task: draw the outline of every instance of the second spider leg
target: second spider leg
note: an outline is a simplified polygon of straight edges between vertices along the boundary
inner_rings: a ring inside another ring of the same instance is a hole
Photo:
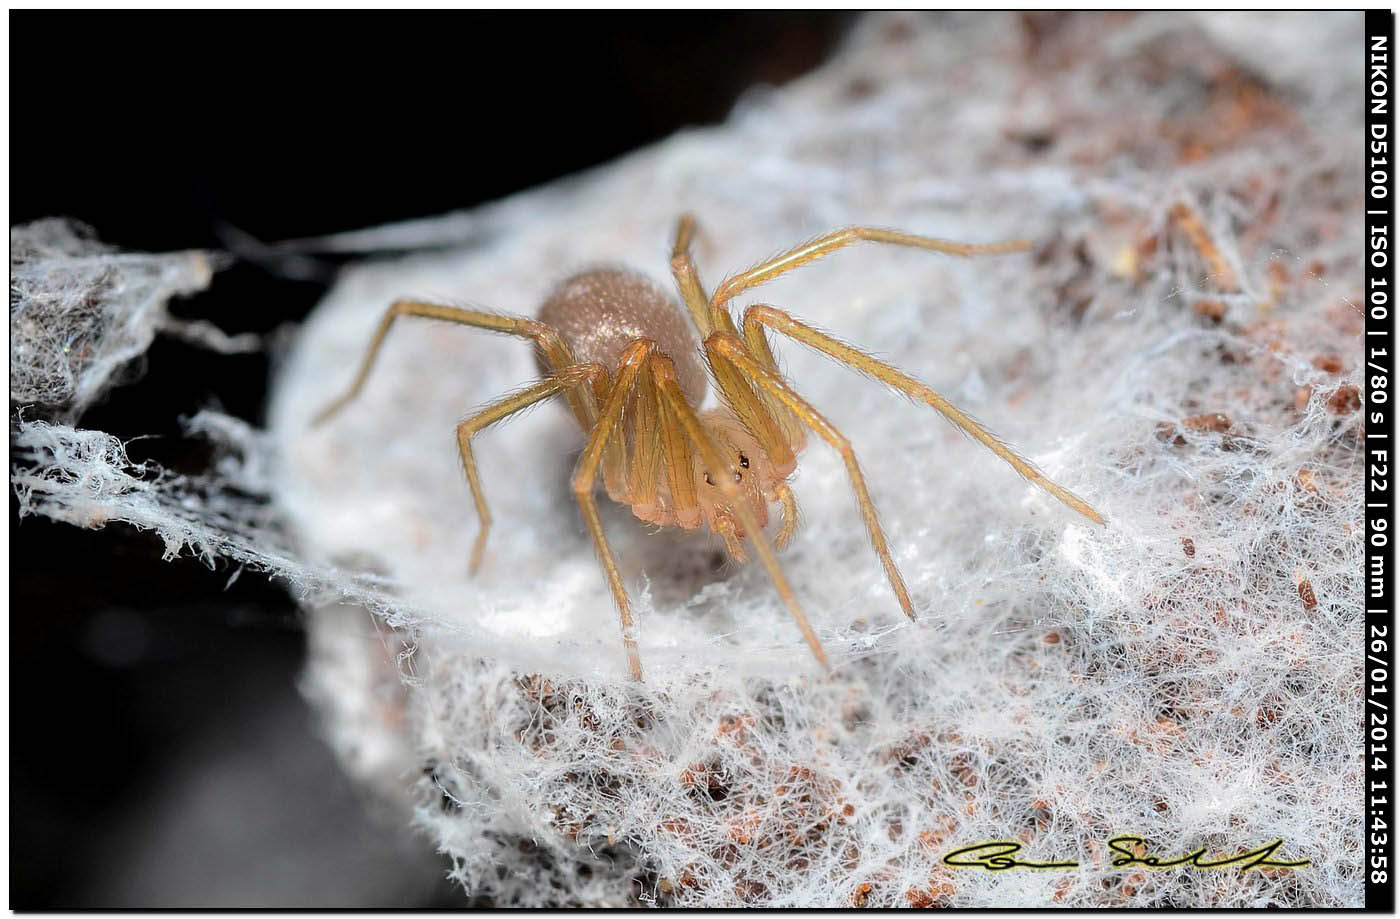
[[[699,279],[698,272],[690,251],[690,244],[696,228],[694,216],[687,214],[681,217],[678,223],[672,255],[672,271],[683,299],[702,340],[715,330],[708,298]],[[721,321],[723,330],[733,331],[732,322],[726,315]]]
[[[843,459],[867,529],[868,536],[885,570],[889,582],[903,610],[912,621],[916,618],[905,583],[889,551],[887,542],[853,450],[848,440],[823,416],[799,395],[777,374],[764,367],[752,358],[738,339],[722,333],[717,333],[705,341],[705,347],[713,362],[724,361],[783,403],[785,407],[809,426],[819,436],[836,449]]]
[[[312,421],[313,426],[322,424],[357,396],[367,379],[389,330],[400,316],[409,316],[433,319],[481,328],[532,340],[550,367],[556,371],[574,365],[576,361],[566,343],[556,330],[534,319],[515,317],[412,300],[398,300],[393,303],[383,315],[351,385],[343,394],[319,412]],[[577,392],[571,390],[566,393],[571,408],[583,427],[591,427],[596,414],[596,402],[593,391],[580,388]]]
[[[931,407],[1010,465],[1024,478],[1043,489],[1069,507],[1096,523],[1104,524],[1105,520],[1092,506],[1046,476],[1033,463],[1014,452],[983,426],[931,388],[887,364],[801,322],[785,312],[771,306],[760,304],[749,308],[745,313],[743,323],[745,338],[751,342],[763,340],[762,327],[768,327],[882,382]]]
[[[591,384],[593,380],[608,375],[606,370],[601,364],[587,363],[568,367],[548,378],[491,403],[458,425],[456,435],[462,462],[472,493],[481,526],[470,557],[469,573],[475,574],[480,567],[489,530],[492,520],[485,500],[483,488],[470,442],[472,438],[486,428],[532,405],[545,400],[575,386]]]
[[[603,530],[595,492],[596,482],[607,444],[621,424],[623,410],[632,393],[639,373],[644,369],[656,347],[653,341],[642,339],[631,344],[622,354],[613,387],[606,400],[597,423],[589,433],[587,443],[572,479],[572,488],[593,539],[619,614],[622,637],[632,677],[640,681],[643,676],[629,601],[617,563]]]
[[[960,256],[969,256],[1015,252],[1030,249],[1030,242],[1019,240],[986,244],[970,244],[868,226],[852,226],[830,232],[795,247],[725,280],[716,290],[712,303],[714,313],[721,312],[728,301],[740,293],[833,252],[847,245],[861,240],[932,250]]]

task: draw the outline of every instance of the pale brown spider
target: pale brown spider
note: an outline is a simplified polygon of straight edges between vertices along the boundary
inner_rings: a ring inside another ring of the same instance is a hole
[[[908,592],[893,560],[855,455],[847,439],[792,388],[777,369],[765,330],[780,332],[927,404],[1011,465],[1019,474],[1095,522],[1105,522],[1092,507],[1045,476],[979,424],[926,385],[767,304],[750,305],[737,329],[725,305],[736,295],[860,239],[967,256],[1021,251],[1030,247],[1024,242],[970,245],[870,227],[850,227],[825,234],[727,279],[707,298],[689,251],[695,222],[687,215],[678,223],[671,268],[704,350],[697,343],[673,299],[646,279],[622,268],[593,269],[572,277],[555,290],[534,320],[409,300],[398,300],[386,311],[350,388],[314,419],[320,425],[361,390],[389,328],[399,315],[440,319],[527,338],[535,343],[543,379],[491,404],[457,426],[457,442],[481,524],[470,559],[470,572],[479,568],[491,520],[470,442],[481,430],[533,404],[562,393],[588,439],[571,482],[619,612],[623,642],[633,678],[643,677],[628,597],[600,520],[595,493],[600,467],[607,493],[645,522],[693,530],[703,524],[720,535],[731,558],[746,562],[745,539],[749,540],[816,657],[826,666],[826,655],[779,566],[772,544],[764,533],[770,504],[781,503],[784,517],[775,541],[779,549],[793,537],[797,504],[787,483],[810,428],[842,455],[873,546],[904,613],[915,618]],[[706,391],[707,371],[719,390],[723,406],[698,413]]]

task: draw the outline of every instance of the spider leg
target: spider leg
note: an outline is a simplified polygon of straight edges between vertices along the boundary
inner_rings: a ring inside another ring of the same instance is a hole
[[[803,436],[781,404],[771,405],[762,397],[767,394],[760,389],[756,391],[745,373],[727,362],[719,362],[711,360],[709,364],[714,378],[727,403],[747,430],[761,443],[768,454],[776,471],[781,475],[789,474],[796,466],[796,450],[803,446]],[[780,423],[779,418],[789,421],[790,432]],[[732,337],[726,333],[714,333]]]
[[[776,467],[789,471],[796,465],[795,453],[806,443],[801,424],[778,404],[761,393],[754,393],[742,377],[735,377],[730,369],[722,365],[712,367],[718,387],[729,396],[727,400],[740,417],[742,422],[765,446]],[[702,341],[718,329],[737,336],[738,331],[726,310],[711,309],[699,280],[689,249],[696,225],[694,216],[687,214],[680,217],[673,248],[672,269]],[[765,340],[762,345],[769,367],[777,369]]]
[[[721,312],[728,301],[741,292],[777,277],[782,274],[829,254],[849,244],[863,240],[925,249],[963,256],[1016,252],[1030,249],[1030,242],[1020,240],[983,244],[969,244],[867,226],[852,226],[830,232],[791,249],[727,279],[717,288],[712,303],[714,313]]]
[[[799,395],[776,373],[764,367],[747,352],[743,344],[733,336],[717,333],[705,341],[705,348],[713,364],[717,358],[729,364],[783,403],[785,407],[809,426],[812,430],[839,452],[844,462],[864,520],[869,538],[882,563],[891,586],[902,608],[911,620],[916,618],[905,584],[890,554],[884,534],[853,450],[848,440],[823,416]]]
[[[672,255],[674,257],[689,253],[690,245],[697,227],[697,222],[692,214],[686,213],[681,216],[678,221]]]
[[[571,485],[593,539],[619,614],[623,642],[633,679],[641,681],[642,673],[628,597],[615,559],[603,529],[596,500],[595,485],[607,445],[611,437],[620,426],[624,408],[634,389],[635,381],[650,359],[656,346],[653,341],[642,339],[630,344],[620,358],[615,381],[596,424],[589,433],[586,446],[573,476]]]
[[[606,369],[600,364],[591,363],[574,365],[520,391],[506,396],[488,405],[456,427],[456,435],[463,466],[467,476],[480,522],[480,529],[470,557],[469,572],[473,575],[479,569],[492,519],[487,506],[475,458],[470,445],[470,439],[486,428],[532,405],[549,398],[570,387],[588,383],[600,376],[606,376]]]
[[[715,330],[713,315],[690,251],[690,245],[697,223],[692,215],[686,214],[681,217],[678,223],[672,255],[672,271],[683,299],[702,340]],[[726,330],[733,331],[732,322],[726,315],[724,321]]]
[[[802,610],[790,585],[782,571],[773,548],[761,530],[756,519],[732,480],[727,476],[719,474],[716,478],[718,486],[730,502],[784,603],[815,656],[824,667],[830,665],[818,638]],[[706,465],[713,469],[724,469],[726,464],[718,449],[706,433],[696,413],[686,400],[675,376],[674,367],[669,358],[659,354],[653,361],[653,369],[658,387],[668,408],[668,423],[675,423],[681,428]],[[689,467],[683,469],[669,468],[672,479],[691,474]]]
[[[803,445],[801,427],[779,405],[752,390],[748,383],[726,366],[710,364],[716,383],[726,395],[726,400],[739,416],[745,427],[764,445],[777,468],[790,471],[795,465],[795,451]],[[702,341],[718,330],[737,336],[738,331],[727,311],[713,307],[707,300],[690,252],[690,243],[697,227],[693,215],[684,214],[678,222],[672,256],[672,270],[685,303]],[[765,340],[762,347],[768,363],[777,369]]]
[[[533,340],[550,367],[557,371],[577,363],[565,341],[556,330],[535,320],[410,300],[397,300],[389,307],[380,322],[354,379],[345,393],[325,407],[312,421],[313,427],[322,424],[350,402],[361,390],[373,366],[385,337],[396,319],[401,316],[413,316],[463,324]],[[590,429],[596,419],[597,404],[594,392],[581,387],[566,389],[566,396],[574,413],[585,430]]]
[[[635,397],[623,414],[631,416],[628,425],[632,451],[625,475],[626,500],[634,509],[645,513],[655,510],[659,499],[659,481],[662,470],[662,448],[660,427],[658,394],[651,374],[642,372],[635,384]]]
[[[756,305],[746,310],[743,321],[745,339],[751,342],[763,339],[762,327],[768,327],[882,382],[931,407],[1010,465],[1024,478],[1043,489],[1069,507],[1099,524],[1105,524],[1104,518],[1086,502],[1048,478],[1033,464],[1013,451],[983,426],[928,386],[867,354],[805,324],[783,311],[767,305]]]
[[[685,429],[671,408],[658,378],[659,371],[653,368],[654,391],[656,398],[664,465],[667,473],[667,480],[678,525],[685,529],[693,529],[701,525],[702,520],[693,468],[694,454]]]

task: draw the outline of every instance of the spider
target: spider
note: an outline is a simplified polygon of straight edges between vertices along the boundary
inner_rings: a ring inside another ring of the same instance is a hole
[[[724,280],[708,297],[689,250],[697,225],[689,214],[679,220],[672,252],[671,270],[701,346],[670,294],[625,268],[594,268],[571,277],[552,292],[534,320],[413,300],[397,300],[385,312],[350,387],[315,417],[315,426],[331,418],[361,391],[389,328],[401,315],[437,319],[530,339],[543,376],[537,383],[489,404],[457,426],[456,441],[481,525],[468,563],[471,574],[480,567],[491,520],[471,443],[478,432],[529,406],[562,394],[587,439],[571,483],[620,616],[622,639],[632,678],[643,679],[628,596],[600,520],[595,490],[600,471],[606,493],[645,522],[691,530],[703,525],[720,536],[730,557],[744,564],[752,547],[817,660],[827,667],[827,658],[774,554],[791,540],[797,524],[796,501],[787,483],[810,431],[840,452],[870,540],[904,614],[916,618],[907,589],[892,557],[851,443],[782,376],[769,346],[768,331],[785,335],[925,403],[1012,466],[1023,477],[1098,524],[1105,521],[1091,506],[1051,480],[932,388],[768,304],[749,305],[737,327],[726,305],[737,295],[857,241],[870,241],[967,256],[1024,251],[1028,242],[967,244],[858,225],[827,233]],[[782,523],[772,541],[765,534],[771,504],[782,505]],[[719,392],[721,406],[699,412],[711,378]]]

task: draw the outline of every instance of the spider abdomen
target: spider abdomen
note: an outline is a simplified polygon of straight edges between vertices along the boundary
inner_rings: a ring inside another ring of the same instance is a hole
[[[690,323],[672,296],[645,277],[620,266],[590,269],[566,279],[551,293],[539,310],[537,320],[558,330],[580,362],[598,362],[615,372],[623,351],[637,339],[650,339],[673,361],[679,385],[692,405],[699,405],[706,396],[707,376]],[[541,373],[550,372],[541,362]]]

